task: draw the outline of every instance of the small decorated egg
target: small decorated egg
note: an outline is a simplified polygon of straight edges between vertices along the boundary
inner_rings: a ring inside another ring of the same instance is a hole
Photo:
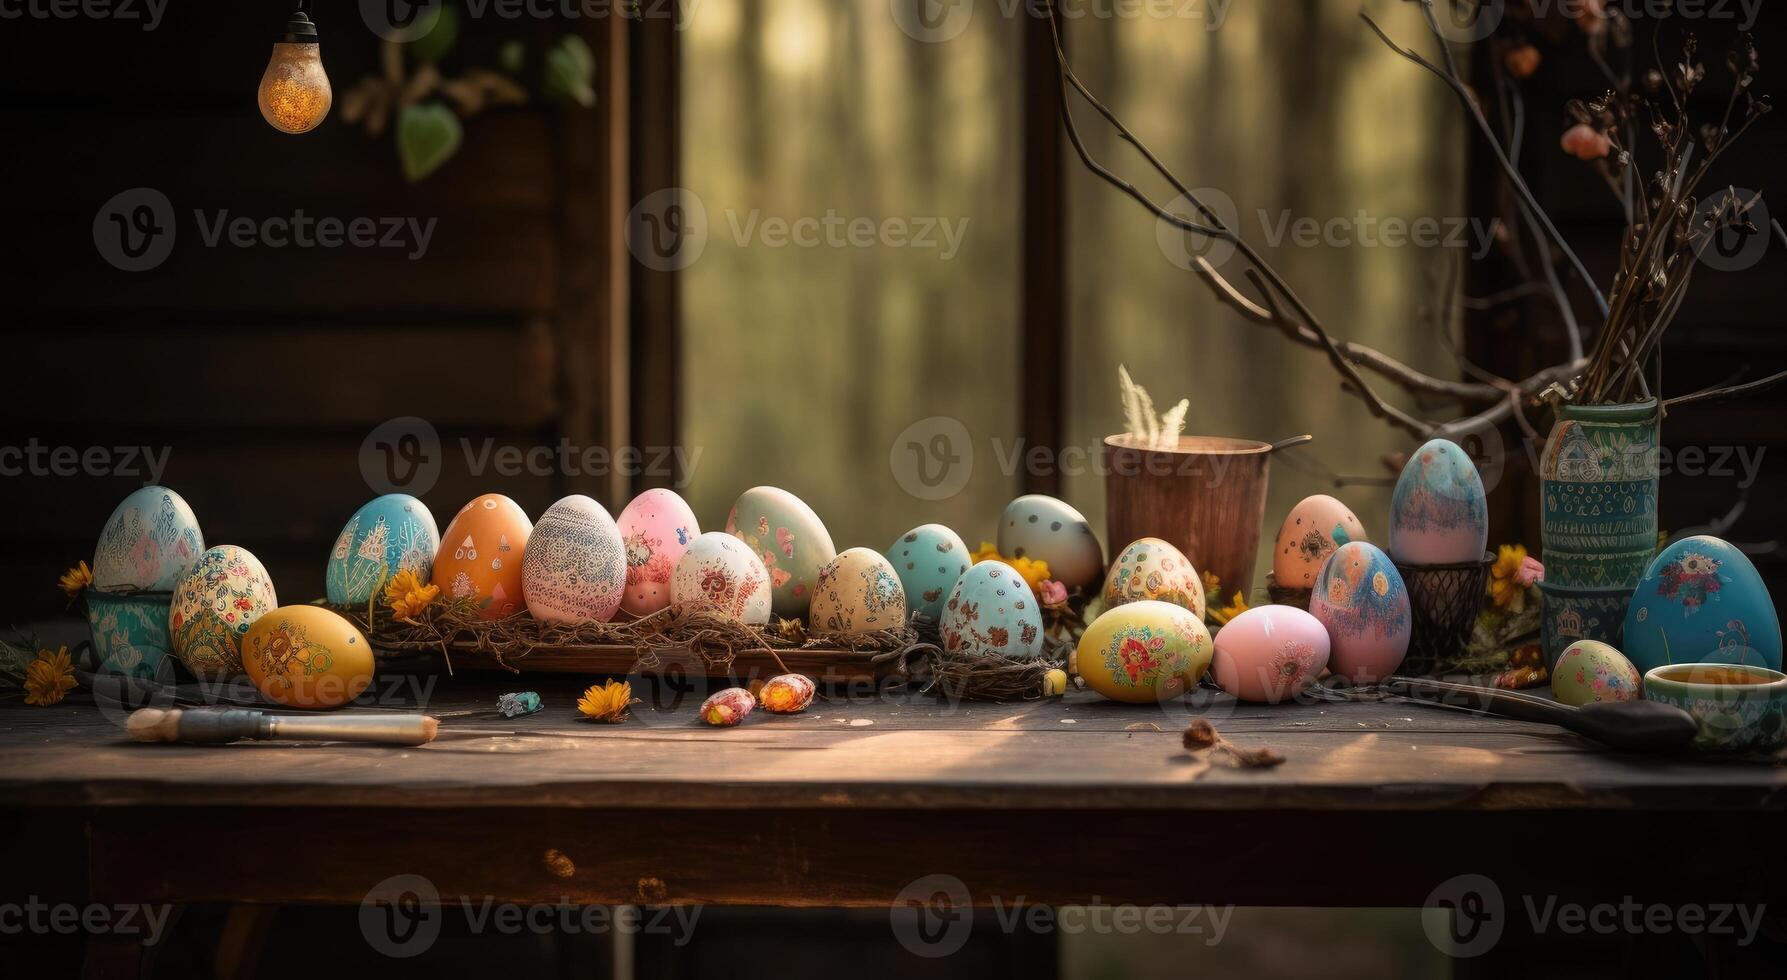
[[[297,605],[278,608],[261,617],[242,639],[242,662],[248,676],[265,697],[282,704],[302,708],[335,708],[354,700],[372,684],[375,670],[374,654],[364,635],[353,623],[331,611],[317,606]]]
[[[1287,515],[1276,537],[1273,562],[1274,581],[1279,587],[1301,589],[1313,587],[1322,565],[1341,542],[1368,540],[1363,525],[1344,503],[1329,495],[1312,495],[1299,502]],[[1335,534],[1337,527],[1343,534],[1338,540]]]
[[[1578,707],[1598,701],[1632,701],[1642,698],[1641,676],[1636,667],[1616,649],[1605,643],[1593,640],[1580,640],[1571,644],[1560,656],[1552,672],[1551,685],[1555,699],[1561,703]]]
[[[570,495],[551,505],[532,528],[523,557],[523,592],[529,613],[542,622],[583,623],[607,621],[618,610],[626,582],[626,561],[621,538],[615,522],[598,502],[585,495]]]
[[[1375,546],[1360,540],[1341,545],[1323,565],[1312,590],[1309,611],[1327,631],[1331,642],[1328,670],[1357,684],[1375,684],[1394,674],[1406,655],[1412,634],[1411,602],[1402,577],[1387,555]]]
[[[1026,557],[1048,563],[1050,578],[1069,588],[1093,588],[1103,571],[1103,551],[1097,537],[1081,513],[1063,501],[1046,495],[1032,494],[1016,498],[1007,505],[1000,520],[997,536],[997,546],[1000,554],[1009,558]]]
[[[1179,549],[1162,539],[1150,537],[1140,539],[1128,545],[1112,563],[1105,579],[1103,590],[1104,605],[1108,609],[1127,603],[1148,600],[1166,601],[1184,607],[1201,619],[1204,615],[1206,599],[1201,579],[1191,563]]]
[[[448,525],[435,558],[431,581],[441,589],[442,598],[450,601],[471,599],[487,620],[512,615],[524,608],[523,557],[533,526],[523,509],[507,496],[486,493],[465,504]]]
[[[759,558],[738,538],[724,532],[706,532],[696,537],[676,565],[672,578],[673,603],[684,615],[717,617],[750,625],[766,625],[773,607],[768,574]]]
[[[278,606],[272,581],[262,564],[249,551],[229,544],[206,549],[176,586],[170,607],[169,627],[172,638],[172,653],[198,677],[207,680],[226,680],[243,672],[239,641],[258,619]]]
[[[1215,637],[1212,675],[1219,688],[1244,701],[1276,703],[1296,696],[1313,683],[1327,666],[1330,652],[1330,638],[1321,623],[1312,614],[1292,606],[1271,605],[1249,608],[1220,628]]]
[[[865,633],[903,626],[906,622],[907,598],[895,570],[885,558],[871,549],[858,547],[842,552],[822,569],[818,578],[809,617],[810,629],[823,632]]]
[[[912,529],[895,541],[884,553],[900,580],[910,610],[935,621],[940,618],[943,606],[956,581],[971,565],[971,553],[956,531],[940,524],[927,524]]]
[[[621,609],[634,616],[646,616],[668,607],[671,601],[671,577],[677,562],[700,531],[695,515],[683,498],[670,489],[654,488],[643,492],[628,503],[615,521],[625,548],[627,567],[626,587],[621,602]]]
[[[112,513],[102,528],[92,566],[94,589],[108,592],[171,591],[206,548],[195,515],[180,494],[161,486],[146,486],[128,495]]]
[[[1111,700],[1135,703],[1154,703],[1179,697],[1194,687],[1210,666],[1214,645],[1201,617],[1181,605],[1155,600],[1137,600],[1106,611],[1084,631],[1076,648],[1075,664],[1088,687]]]
[[[326,594],[330,603],[340,606],[364,607],[382,593],[388,581],[400,571],[412,571],[422,583],[431,579],[433,562],[441,541],[433,515],[421,501],[407,494],[392,493],[375,498],[355,512],[339,534],[325,569]]]
[[[716,692],[705,699],[699,711],[700,720],[714,727],[733,727],[739,725],[755,708],[756,700],[746,688],[733,687]]]
[[[1418,449],[1410,458],[1399,477],[1392,495],[1389,553],[1398,564],[1417,566],[1446,565],[1480,561],[1486,553],[1488,524],[1485,491],[1474,463],[1459,445],[1444,439],[1433,439]]]
[[[1726,540],[1700,534],[1672,543],[1653,559],[1635,591],[1627,611],[1623,636],[1624,653],[1642,674],[1662,665],[1700,662],[1738,664],[1781,670],[1783,656],[1782,635],[1777,611],[1762,578],[1749,558]]]
[[[837,555],[831,536],[813,510],[793,494],[779,488],[762,486],[745,491],[734,503],[726,524],[726,532],[743,540],[758,557],[769,574],[775,615],[786,618],[806,617],[820,570]]]
[[[988,560],[974,565],[959,578],[946,602],[940,621],[940,634],[945,651],[998,656],[1014,660],[1035,659],[1043,650],[1042,622],[1038,602],[1029,586],[1014,568],[1000,561]]]
[[[763,709],[774,714],[795,714],[804,711],[811,703],[816,693],[816,684],[810,677],[800,674],[783,674],[770,678],[757,693],[756,699]]]

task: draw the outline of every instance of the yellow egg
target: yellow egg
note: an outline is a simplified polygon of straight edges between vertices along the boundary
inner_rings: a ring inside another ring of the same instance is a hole
[[[1183,606],[1201,619],[1205,612],[1205,595],[1201,579],[1192,564],[1180,550],[1162,539],[1150,537],[1140,539],[1126,546],[1110,567],[1102,590],[1106,609],[1141,600],[1160,600]]]
[[[1182,606],[1156,600],[1143,600],[1122,605],[1101,615],[1084,632],[1076,648],[1074,661],[1081,678],[1096,692],[1113,700],[1135,703],[1154,703],[1179,697],[1194,687],[1210,666],[1213,650],[1211,635],[1200,618]]]
[[[266,697],[282,704],[303,708],[334,708],[354,700],[372,684],[375,667],[371,646],[356,626],[338,614],[318,606],[298,605],[277,608],[258,619],[241,640],[242,663],[249,678]]]
[[[808,620],[812,629],[821,632],[867,633],[902,626],[906,620],[906,597],[899,578],[888,560],[872,549],[857,547],[842,552],[824,566],[818,575]]]

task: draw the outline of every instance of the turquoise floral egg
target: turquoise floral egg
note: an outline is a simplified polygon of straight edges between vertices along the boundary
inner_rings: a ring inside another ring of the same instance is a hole
[[[759,486],[742,493],[730,511],[725,530],[743,541],[759,558],[769,574],[774,615],[784,618],[806,618],[820,571],[837,555],[831,536],[814,511],[795,495],[777,487]]]
[[[111,514],[101,532],[92,567],[95,589],[111,592],[171,591],[206,549],[194,512],[179,494],[162,486],[146,486],[128,495]]]
[[[1444,439],[1434,439],[1423,445],[1410,458],[1399,477],[1392,496],[1389,553],[1397,563],[1414,566],[1446,565],[1480,561],[1486,553],[1488,525],[1485,489],[1474,464],[1459,445]]]
[[[1327,630],[1331,639],[1328,670],[1357,684],[1377,683],[1395,673],[1406,655],[1412,634],[1411,602],[1403,580],[1387,554],[1370,543],[1355,541],[1339,546],[1321,567],[1312,590],[1309,611]]]
[[[1046,495],[1032,494],[1019,497],[1010,502],[1003,512],[997,532],[997,545],[1000,555],[1009,558],[1026,557],[1048,563],[1050,579],[1060,582],[1069,589],[1080,588],[1090,591],[1100,579],[1104,570],[1102,546],[1084,516],[1064,501]]]
[[[1746,555],[1723,539],[1702,535],[1685,538],[1666,547],[1650,564],[1629,604],[1623,635],[1626,655],[1642,673],[1667,664],[1698,663],[1744,664],[1778,670],[1782,667],[1782,636],[1777,612],[1759,573]]]
[[[338,606],[365,606],[382,593],[387,582],[401,571],[413,571],[421,582],[427,583],[432,575],[432,564],[441,542],[438,527],[430,511],[420,500],[410,495],[394,493],[377,497],[357,510],[342,529],[332,549],[324,572],[327,601]]]
[[[226,680],[243,672],[239,640],[259,618],[279,606],[271,578],[259,560],[245,549],[231,545],[220,545],[205,551],[177,584],[171,601],[169,621],[173,654],[199,679]]]
[[[993,655],[1015,660],[1030,660],[1040,655],[1043,648],[1042,625],[1038,601],[1028,585],[1015,569],[1003,562],[988,560],[974,565],[959,578],[946,602],[940,621],[940,636],[946,652]]]
[[[1579,640],[1564,650],[1552,671],[1551,686],[1555,699],[1561,703],[1578,707],[1600,701],[1637,701],[1642,695],[1641,676],[1635,666],[1615,648],[1603,642],[1592,640]]]
[[[910,611],[919,613],[934,621],[939,620],[945,603],[956,582],[970,567],[971,556],[966,544],[956,532],[942,524],[927,524],[912,529],[895,541],[884,553],[900,579]]]

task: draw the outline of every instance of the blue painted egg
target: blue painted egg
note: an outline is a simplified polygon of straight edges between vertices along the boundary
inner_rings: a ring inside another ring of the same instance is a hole
[[[1404,659],[1412,636],[1411,601],[1399,572],[1384,552],[1369,543],[1357,541],[1341,545],[1320,568],[1311,597],[1309,612],[1327,629],[1331,640],[1328,670],[1359,684],[1377,683],[1396,672]]]
[[[1399,564],[1421,566],[1444,565],[1480,561],[1486,553],[1488,525],[1485,490],[1474,463],[1459,445],[1444,439],[1434,439],[1423,445],[1409,459],[1397,481],[1392,497],[1389,553]]]
[[[1761,577],[1748,557],[1723,539],[1705,535],[1685,538],[1666,547],[1650,564],[1628,607],[1624,635],[1625,654],[1641,673],[1663,665],[1699,662],[1745,664],[1779,670],[1782,664],[1782,636],[1777,613]]]
[[[382,593],[387,582],[400,571],[413,571],[422,583],[430,581],[434,557],[440,546],[438,527],[429,509],[413,496],[395,493],[377,497],[357,510],[342,529],[331,552],[324,575],[328,602],[343,606],[364,606]]]
[[[927,524],[912,529],[895,541],[884,553],[899,578],[905,594],[909,611],[920,613],[934,621],[939,620],[945,603],[956,582],[968,569],[972,561],[969,549],[957,533],[942,524]]]
[[[102,528],[92,567],[95,589],[108,592],[171,591],[206,549],[195,514],[181,496],[168,488],[151,485],[133,492],[120,503]]]
[[[1035,659],[1043,650],[1042,625],[1039,602],[1027,583],[1014,568],[1002,562],[990,560],[974,565],[958,579],[945,604],[940,621],[940,635],[945,651],[995,655],[1016,660]]]

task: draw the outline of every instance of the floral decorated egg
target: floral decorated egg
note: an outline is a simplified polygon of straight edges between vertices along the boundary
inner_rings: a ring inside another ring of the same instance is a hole
[[[278,608],[261,617],[242,639],[242,662],[247,675],[264,696],[281,704],[302,708],[335,708],[354,700],[371,685],[376,670],[373,650],[357,626],[338,614],[317,606],[297,605]]]
[[[1219,629],[1215,636],[1212,675],[1219,688],[1244,701],[1276,703],[1296,696],[1313,683],[1327,666],[1330,653],[1330,638],[1319,620],[1302,609],[1281,604],[1248,608]]]
[[[972,561],[971,553],[957,532],[941,524],[926,524],[912,529],[895,541],[884,553],[900,579],[909,610],[921,614],[934,621],[939,619],[945,602],[956,581],[969,567]]]
[[[1699,534],[1670,544],[1652,561],[1634,593],[1627,612],[1623,636],[1625,654],[1642,673],[1666,664],[1705,663],[1747,664],[1780,671],[1782,664],[1782,635],[1777,611],[1758,571],[1747,556],[1723,539]]]
[[[533,526],[523,509],[507,496],[487,493],[470,501],[454,517],[444,533],[433,566],[432,583],[440,588],[444,601],[472,600],[484,618],[493,619],[512,615],[524,608],[523,557]]]
[[[974,565],[959,578],[946,602],[940,621],[940,635],[945,651],[995,655],[1014,660],[1035,659],[1043,650],[1042,622],[1038,603],[1030,587],[1014,568],[1000,561],[988,560]]]
[[[807,615],[820,569],[837,555],[831,536],[813,510],[793,494],[779,488],[762,486],[745,491],[734,503],[726,524],[726,532],[743,540],[758,557],[770,576],[774,614],[786,618],[803,618]]]
[[[1399,477],[1392,495],[1389,553],[1398,564],[1417,566],[1444,565],[1480,561],[1486,553],[1488,524],[1485,491],[1475,465],[1459,445],[1444,439],[1433,439],[1418,449],[1410,458]]]
[[[1375,684],[1395,673],[1405,657],[1412,635],[1411,601],[1400,573],[1384,552],[1367,542],[1355,541],[1341,545],[1322,566],[1311,595],[1309,612],[1324,626],[1331,640],[1328,670],[1357,684]]]
[[[1103,588],[1104,605],[1108,610],[1126,603],[1148,600],[1165,601],[1184,607],[1202,619],[1206,602],[1202,581],[1192,564],[1180,550],[1162,539],[1150,537],[1131,542],[1113,561],[1107,573]]]
[[[822,569],[817,581],[809,618],[810,629],[824,632],[865,633],[902,626],[906,622],[907,598],[895,569],[884,557],[871,549],[858,547],[845,550]]]
[[[1368,541],[1363,524],[1344,503],[1329,495],[1313,495],[1299,502],[1287,515],[1276,537],[1273,561],[1273,579],[1279,587],[1301,589],[1314,587],[1318,572],[1337,546],[1348,541]],[[1343,532],[1338,540],[1335,534],[1336,528]]]
[[[671,577],[677,562],[700,531],[695,515],[683,498],[670,489],[654,488],[643,492],[628,503],[615,521],[626,552],[627,580],[621,603],[622,610],[634,616],[646,616],[668,607],[671,601]]]
[[[111,592],[171,591],[206,548],[195,515],[180,494],[161,486],[146,486],[128,495],[111,514],[102,529],[92,566],[94,589]]]
[[[326,594],[330,603],[341,606],[365,606],[382,593],[386,583],[400,571],[412,571],[424,583],[431,577],[433,561],[440,544],[439,530],[431,513],[421,501],[407,494],[392,493],[375,498],[355,512],[339,534],[325,569]]]
[[[1214,645],[1201,617],[1179,604],[1147,599],[1130,602],[1104,612],[1081,635],[1074,658],[1077,671],[1090,688],[1109,699],[1134,703],[1154,703],[1179,697],[1195,686],[1210,666]]]
[[[198,677],[207,680],[226,680],[242,672],[239,640],[259,618],[277,607],[277,597],[271,579],[262,564],[249,551],[229,544],[208,548],[175,587],[169,617],[173,654]]]
[[[1555,699],[1561,703],[1578,707],[1598,701],[1632,701],[1642,698],[1641,677],[1635,666],[1615,648],[1603,642],[1592,640],[1578,640],[1565,649],[1552,670],[1551,685]]]
[[[534,526],[523,556],[523,593],[529,613],[542,622],[583,623],[608,621],[618,609],[626,583],[627,565],[622,540],[615,522],[598,502],[585,495],[570,495],[550,506]]]
[[[1047,495],[1033,494],[1016,498],[1005,507],[997,532],[997,546],[1000,554],[1011,558],[1026,557],[1048,563],[1050,579],[1060,582],[1069,589],[1080,588],[1091,589],[1103,572],[1103,553],[1101,544],[1083,515],[1065,502]]]
[[[738,537],[722,532],[706,532],[696,537],[678,562],[672,575],[672,593],[674,606],[684,615],[717,617],[750,625],[767,624],[772,608],[770,578],[761,560]]]

